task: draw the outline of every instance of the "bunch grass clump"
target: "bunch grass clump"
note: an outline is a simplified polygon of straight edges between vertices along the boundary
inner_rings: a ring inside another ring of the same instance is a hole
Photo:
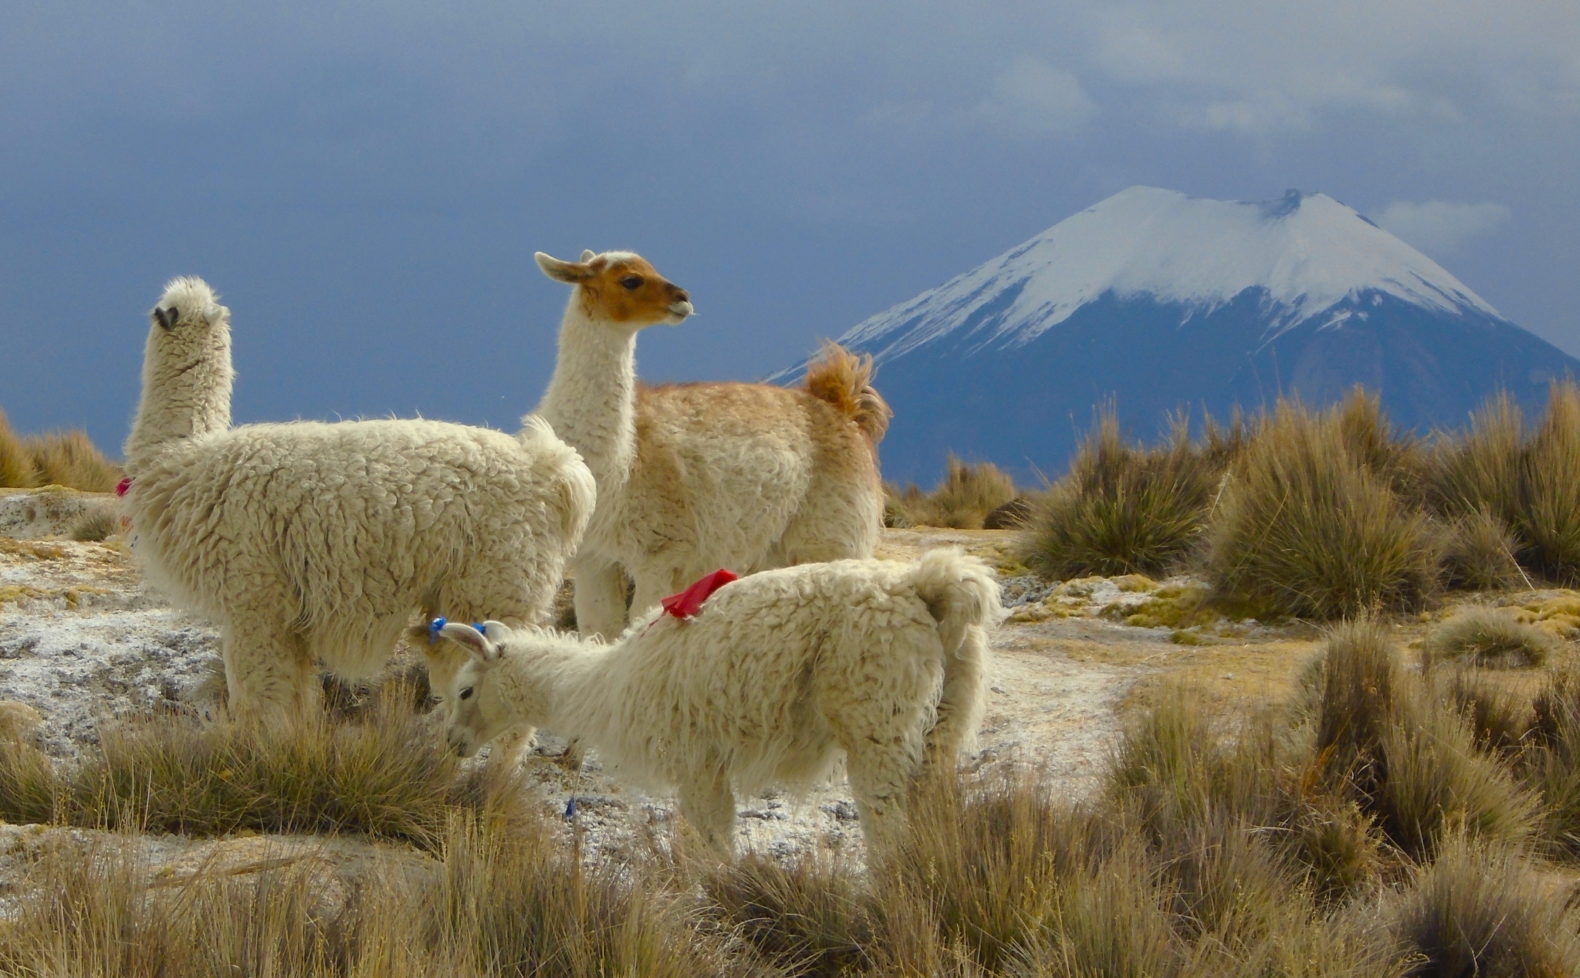
[[[93,492],[111,492],[122,476],[122,470],[104,456],[81,429],[43,434],[29,440],[28,444],[41,484],[63,486]]]
[[[32,488],[39,485],[38,474],[31,454],[23,440],[12,428],[4,411],[0,409],[0,488]]]
[[[1442,531],[1440,550],[1440,579],[1445,588],[1466,591],[1492,591],[1515,588],[1532,584],[1518,561],[1519,543],[1508,522],[1484,508],[1449,517]]]
[[[1460,611],[1429,634],[1422,647],[1428,661],[1466,660],[1478,666],[1489,668],[1526,668],[1540,665],[1550,660],[1559,644],[1555,637],[1538,626],[1519,621],[1508,610],[1476,605]]]
[[[1392,902],[1388,912],[1390,929],[1419,962],[1413,974],[1452,976],[1552,976],[1580,974],[1580,918],[1573,905],[1549,878],[1544,878],[1518,849],[1504,845],[1487,845],[1465,832],[1455,831],[1444,835],[1433,860],[1414,868],[1408,889]]]
[[[744,960],[732,935],[699,927],[692,908],[672,892],[646,892],[632,874],[616,866],[587,867],[560,843],[555,832],[541,821],[507,824],[496,819],[457,816],[442,834],[430,856],[417,862],[394,850],[371,850],[358,877],[336,880],[324,862],[288,856],[237,869],[199,870],[180,880],[162,879],[134,848],[107,840],[86,852],[50,851],[36,861],[24,883],[30,895],[0,929],[0,972],[7,975],[146,976],[201,978],[217,975],[270,975],[297,978],[416,978],[433,975],[592,978],[613,975],[773,978],[785,974]]]
[[[1436,538],[1425,516],[1393,487],[1409,481],[1413,465],[1378,447],[1375,432],[1386,430],[1375,401],[1359,393],[1335,409],[1317,415],[1285,401],[1261,421],[1233,471],[1211,524],[1205,564],[1209,578],[1220,595],[1255,607],[1262,616],[1334,620],[1372,612],[1417,609],[1435,591],[1437,578]],[[1357,416],[1377,417],[1373,425],[1361,425]]]
[[[1113,407],[1102,410],[1097,426],[1080,448],[1069,473],[1034,503],[1019,545],[1019,558],[1035,572],[1054,580],[1093,575],[1113,576],[1130,573],[1163,574],[1181,564],[1194,545],[1220,486],[1227,461],[1239,450],[1239,426],[1223,430],[1210,422],[1204,444],[1193,444],[1187,420],[1177,417],[1165,446],[1149,449],[1126,442]]]
[[[1543,577],[1566,586],[1580,582],[1580,389],[1571,380],[1551,386],[1546,412],[1528,442],[1521,464],[1522,506],[1515,524],[1525,550],[1524,561]]]
[[[950,453],[945,478],[929,493],[910,485],[896,496],[892,491],[888,494],[889,503],[912,524],[959,529],[981,529],[986,515],[1015,498],[1018,493],[1012,477],[991,462],[969,463]]]
[[[455,810],[516,812],[520,786],[501,764],[464,777],[458,759],[444,749],[428,718],[414,714],[403,704],[382,703],[355,722],[336,722],[324,714],[267,730],[229,722],[208,725],[191,716],[169,715],[105,726],[96,751],[57,768],[26,751],[0,751],[0,819],[215,837],[243,831],[359,834],[427,847],[435,845]]]
[[[54,485],[94,492],[110,492],[123,475],[121,469],[102,454],[82,430],[59,431],[23,438],[13,429],[4,411],[0,409],[0,488],[34,488],[46,485]]]
[[[1327,645],[1323,691],[1314,728],[1313,757],[1319,759],[1323,781],[1372,815],[1395,847],[1418,858],[1432,853],[1445,832],[1458,826],[1495,841],[1520,845],[1536,835],[1537,798],[1519,783],[1513,772],[1477,748],[1474,735],[1458,711],[1441,709],[1419,681],[1406,680],[1398,655],[1375,619],[1345,623],[1332,630]]]
[[[1518,405],[1507,393],[1494,396],[1473,416],[1468,430],[1458,437],[1441,437],[1428,456],[1423,493],[1425,504],[1452,525],[1470,519],[1504,528],[1519,566],[1537,577],[1565,586],[1580,581],[1580,436],[1580,389],[1572,379],[1552,383],[1545,412],[1534,426],[1528,426]],[[1496,568],[1497,576],[1507,581],[1507,559],[1496,558],[1492,535],[1484,528],[1476,531],[1486,539],[1478,546]],[[1456,564],[1468,567],[1473,557]]]

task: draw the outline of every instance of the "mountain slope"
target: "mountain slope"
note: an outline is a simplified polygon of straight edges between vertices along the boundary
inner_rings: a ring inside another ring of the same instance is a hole
[[[1580,362],[1516,326],[1435,262],[1328,196],[1293,192],[1266,203],[1220,202],[1153,188],[1132,188],[1072,217],[985,264],[857,325],[839,341],[876,357],[879,388],[897,411],[882,453],[887,478],[927,483],[937,476],[946,453],[995,461],[1023,479],[1061,474],[1099,404],[1112,400],[1131,435],[1148,440],[1160,433],[1170,410],[1226,417],[1235,406],[1254,411],[1284,394],[1314,406],[1329,404],[1358,382],[1378,392],[1393,422],[1410,430],[1458,426],[1486,396],[1501,386],[1532,410],[1543,403],[1550,378],[1580,373]]]

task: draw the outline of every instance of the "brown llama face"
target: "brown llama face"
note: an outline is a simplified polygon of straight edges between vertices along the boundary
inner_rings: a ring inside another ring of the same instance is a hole
[[[597,255],[585,255],[580,262],[564,262],[544,256],[539,256],[539,264],[550,277],[576,285],[580,310],[590,318],[637,328],[660,323],[672,325],[680,323],[695,311],[686,291],[663,277],[648,261],[634,254],[621,251]]]

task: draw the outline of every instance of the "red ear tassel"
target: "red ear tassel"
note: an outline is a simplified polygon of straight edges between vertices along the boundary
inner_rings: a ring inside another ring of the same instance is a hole
[[[125,496],[132,484],[132,479],[128,476],[119,481],[115,488],[115,494],[119,497]]]
[[[661,606],[665,612],[681,620],[688,620],[696,615],[707,598],[720,588],[729,583],[738,579],[737,575],[726,569],[719,569],[703,577],[680,593],[661,599]]]

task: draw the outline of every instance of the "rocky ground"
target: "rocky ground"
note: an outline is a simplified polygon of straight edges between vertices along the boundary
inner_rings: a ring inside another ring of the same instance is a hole
[[[934,546],[959,545],[999,567],[1010,617],[994,634],[988,707],[975,764],[1040,764],[1074,796],[1090,790],[1107,762],[1127,709],[1171,678],[1196,685],[1230,717],[1247,702],[1277,697],[1320,639],[1313,629],[1191,619],[1191,580],[1087,579],[1051,585],[1024,574],[1009,557],[1010,532],[918,529],[886,531],[879,555],[905,559]],[[84,514],[107,507],[107,498],[75,493],[0,491],[0,703],[9,703],[0,718],[36,727],[33,736],[47,755],[64,760],[92,747],[102,724],[161,708],[213,713],[221,683],[215,632],[209,625],[173,609],[146,589],[117,535],[103,542],[77,542],[68,538]],[[562,744],[545,736],[538,755],[528,760],[532,784],[546,810],[563,811],[572,797],[585,851],[613,857],[636,834],[669,819],[670,799],[641,795],[605,777],[594,755],[577,771],[552,758]],[[844,784],[838,780],[802,799],[769,796],[741,799],[740,841],[763,852],[786,853],[816,847],[859,850],[860,834]],[[0,853],[47,834],[45,829],[10,827],[0,842]],[[197,844],[145,843],[184,859]]]

